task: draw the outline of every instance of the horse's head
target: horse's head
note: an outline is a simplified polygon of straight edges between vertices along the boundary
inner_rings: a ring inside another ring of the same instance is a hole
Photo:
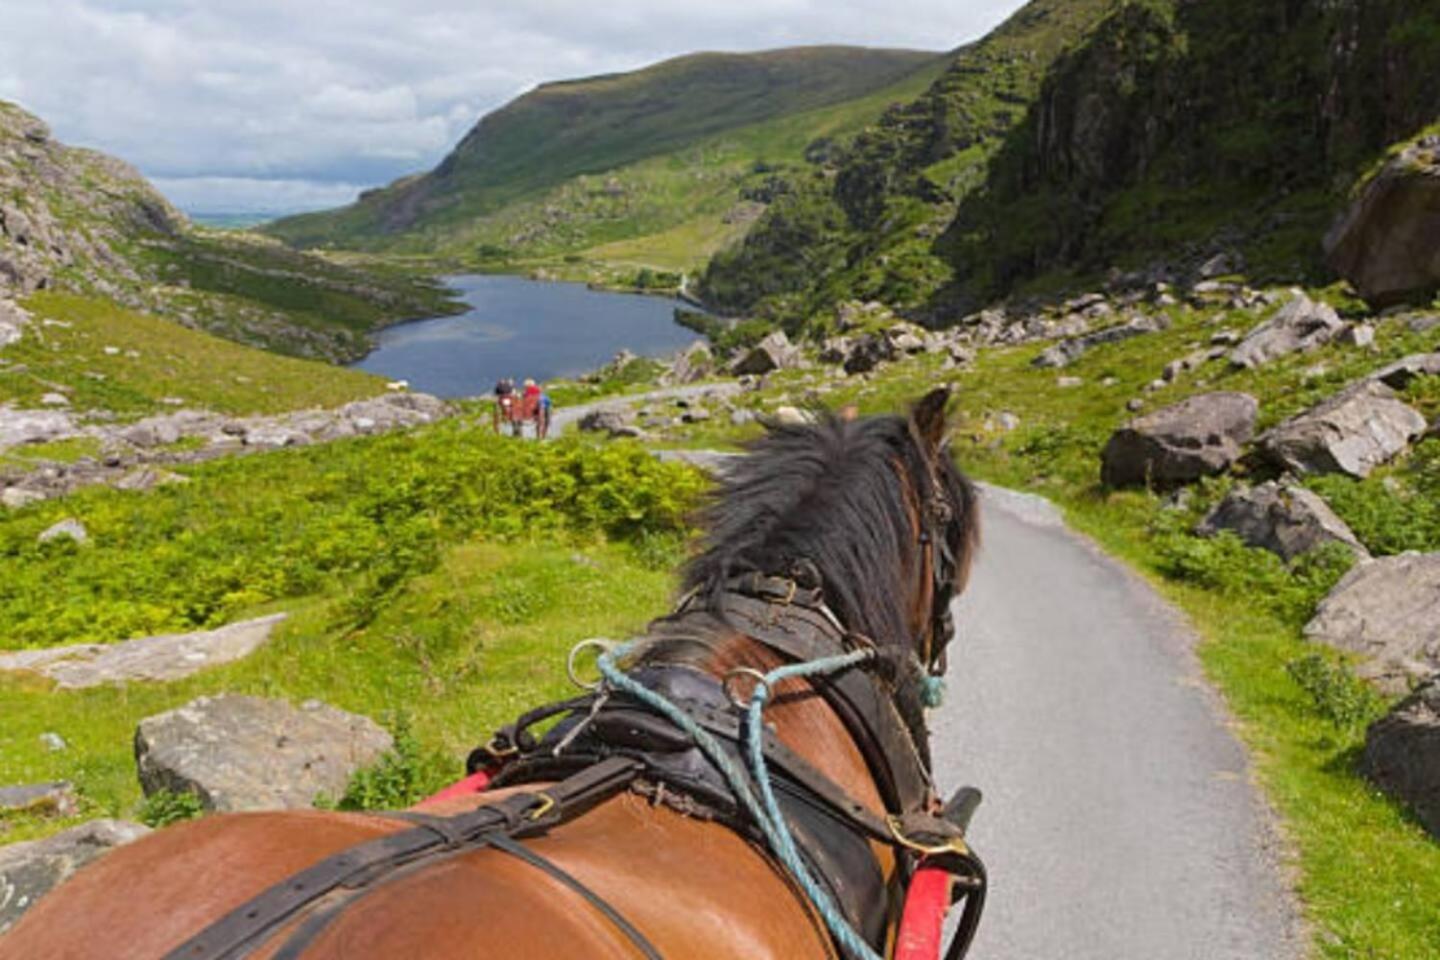
[[[966,580],[979,535],[976,490],[953,463],[946,443],[948,390],[938,389],[919,400],[907,416],[845,418],[828,415],[809,425],[772,425],[721,482],[701,522],[706,531],[701,550],[686,569],[685,587],[716,599],[740,575],[780,576],[823,591],[825,603],[845,629],[894,654],[904,682],[896,683],[897,705],[921,742],[924,680],[944,670],[946,650],[953,633],[948,605]]]

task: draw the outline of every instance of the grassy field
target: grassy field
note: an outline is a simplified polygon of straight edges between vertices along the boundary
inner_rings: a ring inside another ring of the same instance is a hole
[[[686,530],[683,519],[703,482],[697,473],[660,463],[636,446],[596,448],[568,441],[542,446],[496,438],[487,429],[453,421],[414,433],[188,467],[191,483],[143,494],[99,490],[1,515],[0,648],[118,640],[147,633],[209,626],[284,608],[293,615],[275,639],[251,659],[176,683],[60,692],[38,677],[0,675],[0,784],[68,778],[84,799],[80,816],[135,816],[141,807],[130,744],[137,720],[205,693],[232,691],[302,700],[313,696],[409,729],[430,761],[418,790],[459,773],[464,753],[524,707],[565,692],[563,657],[571,644],[588,636],[623,636],[664,610]],[[91,532],[88,545],[37,544],[35,534],[60,516],[77,516]],[[53,832],[65,823],[30,819],[11,823],[6,841]],[[70,749],[51,753],[39,737],[58,732]]]
[[[230,415],[276,413],[307,407],[330,407],[385,392],[382,378],[318,362],[294,359],[249,347],[102,300],[57,293],[39,293],[24,302],[35,319],[25,337],[5,350],[0,367],[0,401],[36,408],[44,394],[62,392],[76,410],[107,410],[125,417],[145,415],[173,408],[161,400],[169,398]]]

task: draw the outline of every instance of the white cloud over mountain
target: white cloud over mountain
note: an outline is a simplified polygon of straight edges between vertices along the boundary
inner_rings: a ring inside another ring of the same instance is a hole
[[[480,116],[540,82],[628,69],[696,50],[754,50],[809,43],[845,43],[943,50],[977,37],[1021,5],[1021,0],[857,2],[840,7],[809,0],[748,0],[678,4],[670,0],[608,0],[603,4],[570,0],[346,0],[0,0],[0,98],[13,100],[46,119],[66,142],[95,147],[130,160],[191,210],[280,211],[327,206],[350,199],[356,190],[432,166]]]

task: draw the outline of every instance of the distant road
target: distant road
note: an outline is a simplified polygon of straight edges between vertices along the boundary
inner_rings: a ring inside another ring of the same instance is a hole
[[[1249,776],[1246,756],[1230,732],[1191,652],[1194,636],[1145,583],[1065,529],[1044,500],[986,489],[984,544],[969,589],[955,609],[958,635],[950,657],[952,681],[934,724],[935,763],[944,790],[971,781],[986,793],[971,836],[988,864],[992,885],[986,916],[971,955],[979,960],[1287,960],[1305,955],[1296,910],[1277,863],[1276,840]]]

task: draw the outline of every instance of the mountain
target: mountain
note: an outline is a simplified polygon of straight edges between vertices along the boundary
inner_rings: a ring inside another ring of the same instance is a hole
[[[707,301],[733,312],[753,312],[794,329],[824,320],[838,301],[880,299],[930,324],[941,324],[988,302],[1018,293],[1065,285],[1121,267],[1171,279],[1220,254],[1260,279],[1325,279],[1320,240],[1360,176],[1386,149],[1440,115],[1440,19],[1426,0],[1034,0],[982,42],[964,50],[949,71],[918,99],[892,112],[841,152],[826,176],[814,176],[767,212],[741,245],[714,258],[699,287]]]
[[[270,240],[196,228],[128,164],[98,152],[70,147],[56,141],[44,122],[15,105],[0,101],[0,295],[23,297],[40,290],[62,290],[101,298],[248,344],[292,354],[327,359],[355,359],[368,351],[367,333],[383,324],[449,310],[449,297],[435,285],[399,274],[297,253]]]
[[[702,53],[673,59],[638,71],[542,85],[481,119],[436,169],[363,194],[358,202],[341,210],[283,219],[265,231],[298,247],[333,246],[417,252],[516,257],[568,252],[659,234],[703,217],[702,234],[725,233],[737,217],[748,225],[743,209],[722,222],[742,201],[745,187],[763,204],[764,183],[778,165],[801,161],[807,147],[824,151],[827,139],[842,136],[877,118],[889,102],[914,96],[944,67],[945,55],[912,51],[838,47],[808,47],[749,54]]]

